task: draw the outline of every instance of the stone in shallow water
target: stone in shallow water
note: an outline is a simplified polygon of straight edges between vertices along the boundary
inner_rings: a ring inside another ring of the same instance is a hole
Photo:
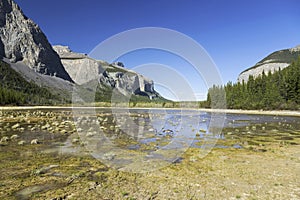
[[[1,138],[0,143],[8,142],[9,140],[10,139],[6,136],[5,136]]]
[[[58,165],[50,165],[46,167],[43,167],[39,169],[34,170],[33,173],[35,175],[45,174],[46,173],[50,170],[54,168],[56,168],[60,166]]]
[[[22,140],[18,142],[18,145],[24,145],[26,142],[23,140]]]
[[[113,160],[115,157],[117,155],[112,152],[107,152],[109,153],[105,153],[102,157],[102,159],[107,160]]]
[[[19,136],[15,134],[10,137],[11,140],[15,140],[15,139],[19,138]]]
[[[20,124],[18,123],[16,124],[13,126],[12,125],[12,129],[16,129],[20,127]]]
[[[74,138],[72,141],[72,143],[76,144],[80,142],[81,141],[77,138]]]
[[[38,144],[39,143],[38,139],[33,139],[32,141],[31,139],[31,144],[34,145]]]
[[[92,137],[96,135],[96,133],[94,132],[88,132],[86,135],[86,137]]]

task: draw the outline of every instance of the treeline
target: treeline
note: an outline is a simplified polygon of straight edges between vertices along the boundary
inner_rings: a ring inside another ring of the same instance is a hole
[[[293,62],[290,66],[282,70],[280,70],[272,74],[269,72],[268,74],[262,73],[262,75],[256,78],[250,75],[248,82],[236,83],[229,82],[224,86],[214,86],[208,90],[207,104],[211,107],[217,108],[219,107],[223,108],[226,106],[231,109],[263,109],[267,110],[274,109],[286,109],[295,110],[300,109],[300,56],[297,61]]]
[[[41,87],[32,82],[26,81],[23,77],[10,67],[6,62],[0,61],[0,81],[1,79],[0,88],[0,105],[50,105],[62,102],[61,97],[52,94],[47,88]]]

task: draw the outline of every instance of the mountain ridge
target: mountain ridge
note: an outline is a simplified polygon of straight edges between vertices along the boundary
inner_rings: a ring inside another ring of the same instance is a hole
[[[84,54],[72,52],[70,49],[64,46],[52,47],[47,38],[38,25],[26,16],[18,5],[12,0],[0,0],[0,59],[8,64],[2,67],[4,71],[9,71],[9,67],[18,73],[28,82],[33,84],[32,87],[46,88],[57,98],[61,98],[64,103],[67,99],[70,103],[74,92],[81,93],[88,97],[88,101],[96,101],[95,96],[97,97],[97,101],[108,101],[111,97],[113,90],[123,96],[128,96],[138,100],[146,100],[144,96],[151,100],[156,98],[161,100],[163,99],[154,89],[154,85],[153,81],[135,72],[125,68],[123,64],[115,63],[110,64],[104,61],[96,60]],[[94,94],[102,92],[104,94]],[[142,98],[137,97],[142,96]]]
[[[154,82],[148,78],[144,77],[144,76],[126,68],[125,68],[123,63],[112,63],[110,64],[104,61],[100,60],[96,60],[90,57],[85,54],[73,52],[68,46],[57,45],[53,47],[60,57],[64,67],[76,84],[82,85],[91,81],[96,80],[100,83],[117,90],[117,91],[126,96],[131,95],[138,95],[147,96],[151,99],[158,98],[161,96],[154,90]]]
[[[61,62],[59,57],[50,44],[46,36],[42,31],[39,26],[26,16],[18,5],[12,0],[1,0],[0,5],[0,57],[9,59],[10,62],[14,63],[21,61],[36,72],[43,74],[49,75],[56,76],[69,81],[73,82],[69,75],[65,70]]]
[[[251,75],[255,78],[256,78],[262,74],[263,71],[267,75],[269,71],[272,73],[281,69],[281,70],[289,66],[292,62],[297,60],[297,59],[300,55],[300,45],[297,46],[292,48],[275,51],[264,58],[253,66],[251,67],[246,69],[239,74],[238,78],[238,82],[242,82],[243,80],[247,82],[250,75]]]

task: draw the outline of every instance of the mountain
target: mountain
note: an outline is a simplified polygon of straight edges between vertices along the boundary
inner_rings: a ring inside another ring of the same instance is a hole
[[[22,11],[16,3],[12,0],[0,0],[0,71],[6,75],[0,77],[1,82],[0,87],[1,94],[10,96],[13,98],[4,99],[0,104],[28,104],[61,103],[70,102],[74,93],[81,94],[82,100],[91,102],[98,101],[110,101],[113,92],[123,96],[131,96],[130,100],[139,101],[148,101],[153,99],[164,100],[154,89],[154,85],[153,81],[133,71],[126,69],[122,63],[116,63],[110,64],[106,62],[93,59],[84,54],[76,53],[72,52],[69,48],[62,46],[58,46],[52,47],[47,38],[38,25],[24,15]],[[18,101],[18,96],[25,100]],[[8,83],[15,80],[19,80],[13,83]],[[30,98],[37,99],[32,101]],[[45,96],[43,94],[37,95],[44,92]],[[12,77],[8,76],[12,73]],[[31,87],[33,90],[27,89]],[[49,98],[48,101],[43,101]]]
[[[274,73],[268,74],[263,74],[255,79],[251,75],[248,80],[248,81],[241,84],[239,82],[235,83],[229,82],[223,86],[215,86],[209,89],[207,101],[210,106],[215,107],[220,104],[225,103],[224,99],[226,99],[227,108],[236,109],[278,110],[300,110],[300,56],[299,58],[287,67],[282,70],[275,71]],[[227,95],[225,97],[224,91]]]
[[[1,79],[0,88],[0,105],[12,104],[17,105],[21,105],[52,104],[57,104],[66,103],[69,101],[58,95],[51,92],[45,87],[41,87],[32,81],[28,82],[22,75],[17,72],[8,64],[3,61],[0,61],[0,81]]]
[[[244,109],[287,110],[300,110],[300,45],[294,48],[277,51],[271,54],[258,63],[253,67],[246,70],[239,75],[239,82],[235,83],[229,82],[223,86],[214,86],[209,89],[206,104],[212,107],[217,107],[226,103],[227,108],[234,109]]]
[[[74,82],[80,85],[84,85],[93,80],[98,80],[100,84],[110,88],[115,89],[120,93],[125,96],[132,95],[137,95],[146,96],[151,99],[161,98],[158,93],[154,89],[154,85],[153,81],[131,70],[125,68],[123,63],[114,63],[110,64],[106,62],[93,59],[84,54],[77,53],[73,52],[66,46],[57,45],[53,47],[60,57],[62,63],[66,70],[70,75]]]
[[[13,63],[21,61],[35,71],[42,74],[50,75],[59,77],[65,80],[72,81],[72,80],[64,68],[60,61],[59,57],[56,53],[52,48],[45,35],[38,26],[31,20],[25,16],[19,6],[11,0],[0,0],[0,57],[4,57],[9,59]]]
[[[287,49],[286,49],[274,52],[269,55],[265,58],[260,61],[255,65],[252,67],[247,69],[240,73],[240,74],[237,81],[242,82],[243,80],[247,82],[250,75],[251,75],[255,78],[262,74],[263,70],[267,75],[270,70],[272,74],[275,71],[286,68],[288,66],[300,56],[300,45],[297,46],[293,48]]]

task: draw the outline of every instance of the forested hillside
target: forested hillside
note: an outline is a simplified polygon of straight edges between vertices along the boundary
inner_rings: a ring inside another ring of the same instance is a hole
[[[18,73],[11,68],[6,62],[0,61],[0,81],[1,79],[0,88],[0,105],[40,105],[49,104],[66,103],[60,99],[62,98],[52,94],[49,90],[43,87],[39,87],[39,86],[32,82],[28,82]]]
[[[226,95],[226,100],[227,108],[236,109],[288,109],[295,110],[300,109],[300,56],[297,61],[293,62],[290,66],[282,70],[280,70],[272,74],[270,73],[266,74],[264,73],[259,77],[254,79],[253,76],[250,76],[248,82],[236,83],[229,82],[224,86],[215,86],[209,89],[207,100],[208,105],[211,107],[221,107],[226,103],[221,100],[225,93]]]

